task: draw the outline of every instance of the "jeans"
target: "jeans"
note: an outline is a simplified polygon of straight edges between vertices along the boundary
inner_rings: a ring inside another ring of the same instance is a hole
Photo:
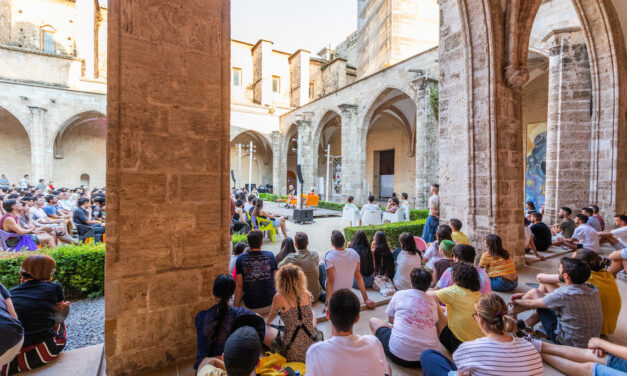
[[[451,373],[457,370],[457,366],[441,353],[437,351],[433,350],[426,350],[421,354],[420,361],[424,376],[447,376],[450,374],[456,375],[457,372]]]
[[[371,288],[373,284],[374,280],[374,273],[368,276],[363,276],[362,274],[363,283],[364,281],[365,288]],[[355,279],[354,280],[352,288],[357,289],[359,288]]]
[[[429,215],[425,224],[423,228],[423,232],[422,236],[423,240],[427,243],[433,242],[435,240],[435,236],[437,228],[439,225],[439,219],[434,216],[430,215]]]
[[[518,281],[512,281],[505,279],[502,277],[490,277],[490,281],[492,290],[499,292],[510,292],[514,290],[515,290],[518,285]]]
[[[558,318],[554,311],[550,309],[538,308],[537,311],[539,318],[548,337],[551,341],[557,344],[561,344],[556,339],[557,334],[556,331],[558,322]]]
[[[403,248],[399,247],[395,249],[392,253],[394,260],[395,261],[397,261],[398,255],[401,253],[402,249]]]

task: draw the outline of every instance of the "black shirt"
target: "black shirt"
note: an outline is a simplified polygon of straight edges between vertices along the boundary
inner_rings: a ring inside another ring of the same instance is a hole
[[[10,290],[14,306],[25,332],[24,346],[34,345],[54,337],[54,319],[55,305],[64,300],[64,293],[63,288],[58,282],[40,281],[34,281],[30,280],[23,283]]]
[[[552,234],[550,228],[544,223],[540,222],[530,226],[530,229],[533,235],[535,246],[538,251],[545,251],[551,246],[552,240]]]
[[[80,225],[90,226],[91,225],[87,223],[88,217],[87,212],[81,207],[79,207],[73,211],[73,220],[75,224]]]

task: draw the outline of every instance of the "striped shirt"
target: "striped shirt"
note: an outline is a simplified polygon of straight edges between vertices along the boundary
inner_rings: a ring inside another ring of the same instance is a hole
[[[512,258],[506,260],[501,257],[497,256],[495,257],[490,255],[489,252],[484,252],[481,257],[479,266],[485,269],[489,277],[497,277],[505,275],[517,273]]]
[[[520,338],[515,338],[510,342],[498,342],[484,337],[468,342],[462,343],[453,354],[453,359],[458,369],[465,371],[469,371],[471,376],[510,376],[514,375],[527,376],[543,376],[543,363],[540,355],[533,345],[525,340]]]

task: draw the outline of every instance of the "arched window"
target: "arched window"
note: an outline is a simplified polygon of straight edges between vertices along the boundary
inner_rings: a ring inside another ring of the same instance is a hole
[[[57,31],[53,27],[49,25],[41,26],[41,49],[43,52],[52,54],[55,53],[55,48],[54,33]]]
[[[85,188],[89,188],[90,184],[90,178],[89,174],[83,173],[80,178],[81,186],[84,186]]]

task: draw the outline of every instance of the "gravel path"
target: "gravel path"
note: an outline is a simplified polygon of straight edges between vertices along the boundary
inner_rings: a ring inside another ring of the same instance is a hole
[[[92,345],[99,344],[104,342],[104,322],[105,318],[104,311],[104,297],[88,300],[74,301],[71,303],[70,314],[66,321],[67,341],[64,351],[72,350]]]

